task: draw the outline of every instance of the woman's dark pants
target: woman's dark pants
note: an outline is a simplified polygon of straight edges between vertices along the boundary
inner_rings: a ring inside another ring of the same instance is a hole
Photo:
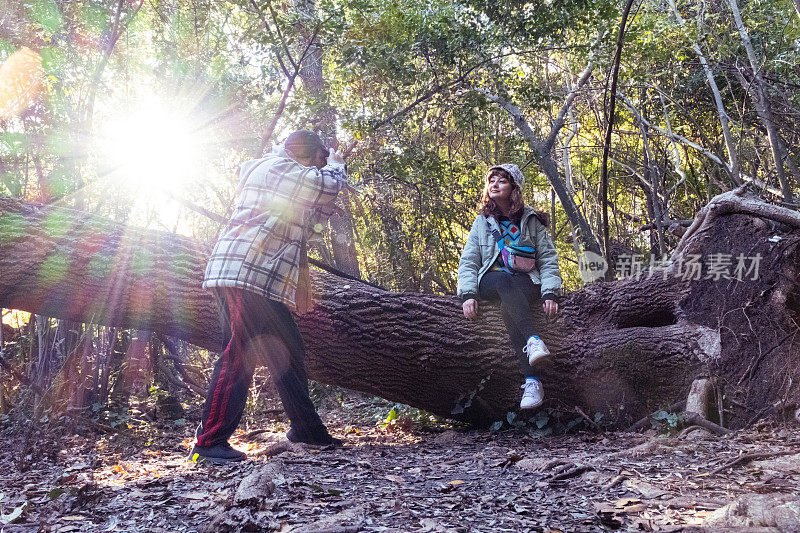
[[[503,318],[509,334],[510,340],[518,360],[520,370],[524,377],[534,377],[538,379],[538,374],[528,363],[528,356],[523,351],[529,337],[536,334],[533,319],[533,308],[541,304],[540,286],[534,284],[530,277],[524,273],[511,273],[498,270],[486,272],[480,281],[478,294],[481,299],[499,301]]]

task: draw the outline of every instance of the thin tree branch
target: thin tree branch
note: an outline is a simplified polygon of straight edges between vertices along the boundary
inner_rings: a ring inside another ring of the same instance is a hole
[[[793,196],[792,189],[786,177],[783,161],[785,150],[779,138],[772,114],[771,107],[765,91],[765,84],[760,74],[759,61],[757,57],[748,32],[742,20],[738,5],[737,0],[726,0],[733,13],[735,22],[753,72],[753,83],[748,83],[737,68],[736,72],[738,77],[750,94],[759,116],[763,122],[766,129],[773,159],[781,189],[786,202],[792,202]]]
[[[261,21],[273,44],[273,51],[275,52],[276,58],[285,76],[290,77],[290,72],[284,63],[282,55],[278,49],[278,46],[274,43],[278,40],[273,33],[272,29],[264,16],[262,11],[255,0],[251,0],[251,3],[261,18]],[[297,71],[297,66],[292,59],[290,51],[283,42],[284,49],[288,59]]]
[[[292,62],[294,70],[292,74],[288,76],[287,85],[283,93],[277,109],[262,138],[257,155],[260,157],[263,153],[273,134],[276,126],[285,108],[290,93],[294,86],[296,79],[300,72],[300,67],[307,56],[313,44],[315,43],[321,24],[314,29],[311,39],[307,43],[300,57],[299,63]]]
[[[605,137],[600,182],[600,192],[602,207],[602,231],[603,249],[606,260],[610,262],[608,210],[608,160],[615,116],[616,96],[619,70],[627,20],[634,0],[627,0],[623,14],[618,36],[617,45],[611,77],[611,94],[608,112],[608,126]],[[613,265],[609,264],[609,268],[606,273],[607,278],[613,276]]]
[[[720,122],[727,151],[729,160],[728,164],[723,167],[736,185],[740,185],[738,154],[730,130],[730,118],[725,108],[720,91],[716,83],[713,72],[707,61],[704,53],[696,40],[692,40],[692,48],[698,57],[701,64],[708,83],[713,93],[715,104]],[[688,35],[685,22],[678,10],[675,0],[668,0],[673,13],[682,29]]]
[[[316,36],[319,29],[319,25],[315,29],[311,38],[306,48],[299,61],[295,62],[291,55],[287,44],[280,29],[280,26],[278,22],[277,15],[272,5],[271,0],[267,0],[267,5],[272,19],[275,25],[277,35],[284,49],[288,59],[296,71],[299,71],[300,67],[305,59],[308,48],[310,48],[311,44],[315,42]]]
[[[87,96],[86,111],[86,124],[90,123],[93,116],[94,104],[100,79],[119,39],[127,26],[137,15],[143,4],[144,0],[141,0],[138,6],[133,10],[131,15],[127,17],[125,21],[121,23],[121,19],[123,7],[125,0],[118,0],[117,9],[112,27],[110,39],[104,50],[103,56],[95,69],[91,82],[89,95]]]
[[[592,53],[584,70],[581,74],[575,86],[569,93],[557,116],[552,124],[550,133],[545,141],[546,145],[552,149],[555,143],[556,137],[565,124],[566,118],[572,107],[573,102],[590,78],[595,66],[594,51],[608,32],[604,30],[599,33],[595,42],[592,46]]]

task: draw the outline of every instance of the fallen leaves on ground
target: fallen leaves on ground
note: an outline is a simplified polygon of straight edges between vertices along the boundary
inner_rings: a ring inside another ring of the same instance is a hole
[[[232,440],[234,446],[248,451],[250,461],[226,465],[195,464],[187,460],[190,428],[166,428],[148,434],[40,433],[24,469],[18,468],[19,447],[7,446],[0,451],[0,524],[8,531],[136,531],[145,526],[153,532],[245,531],[414,531],[447,532],[478,531],[594,531],[608,529],[664,531],[703,525],[710,515],[717,522],[735,514],[730,509],[756,509],[754,500],[740,500],[747,495],[760,495],[760,501],[774,501],[778,520],[785,520],[798,508],[792,499],[800,490],[796,455],[787,455],[736,464],[735,459],[745,454],[800,451],[800,431],[765,427],[728,436],[685,439],[621,433],[581,433],[535,439],[515,431],[494,433],[438,427],[396,427],[389,432],[371,420],[361,421],[332,410],[322,414],[333,433],[347,440],[344,448],[333,450],[293,445],[284,439],[281,422],[264,420],[256,436],[252,425]],[[4,442],[13,442],[15,435],[4,429]]]

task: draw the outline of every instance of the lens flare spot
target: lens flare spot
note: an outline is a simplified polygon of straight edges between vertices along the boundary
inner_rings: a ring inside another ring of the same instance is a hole
[[[64,279],[68,271],[70,260],[69,256],[64,253],[55,253],[44,259],[39,271],[39,279],[42,286],[47,287],[54,285]]]
[[[111,267],[112,259],[108,256],[99,254],[92,257],[87,264],[87,271],[90,276],[95,279],[103,279],[110,274],[112,269]]]
[[[43,89],[43,75],[42,58],[38,53],[24,46],[12,54],[0,66],[0,119],[6,120],[17,116],[40,100]]]
[[[62,239],[67,233],[69,231],[70,223],[69,219],[62,213],[57,212],[53,212],[46,217],[43,221],[43,229],[50,238],[55,239]]]
[[[154,265],[154,261],[151,254],[146,250],[135,250],[131,259],[131,271],[134,275],[141,276],[146,276],[152,272]]]
[[[26,231],[29,225],[21,215],[15,214],[7,213],[0,216],[0,244],[7,244],[26,235]]]

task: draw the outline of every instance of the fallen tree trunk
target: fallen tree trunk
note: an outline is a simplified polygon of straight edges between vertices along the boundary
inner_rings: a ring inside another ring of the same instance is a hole
[[[799,266],[800,217],[796,212],[764,203],[743,188],[718,196],[701,211],[679,244],[671,265],[654,275],[590,285],[566,298],[560,318],[550,323],[538,309],[535,318],[554,356],[541,365],[549,405],[579,406],[589,414],[602,414],[604,423],[620,427],[686,396],[694,378],[710,376],[725,390],[734,425],[773,402],[793,403],[797,400],[798,364],[795,340],[800,297],[796,283]],[[308,349],[307,368],[312,379],[374,394],[456,419],[477,422],[495,421],[517,405],[521,380],[497,309],[486,305],[476,322],[465,320],[455,297],[389,292],[322,272],[312,273],[317,300],[312,312],[297,318]],[[76,211],[0,198],[0,306],[72,320],[154,331],[183,339],[210,350],[219,350],[221,336],[214,302],[200,286],[209,248],[182,236],[126,227]],[[760,257],[760,271],[737,280],[719,276],[725,263],[734,275],[738,257]],[[698,276],[686,274],[699,262],[702,268]]]

